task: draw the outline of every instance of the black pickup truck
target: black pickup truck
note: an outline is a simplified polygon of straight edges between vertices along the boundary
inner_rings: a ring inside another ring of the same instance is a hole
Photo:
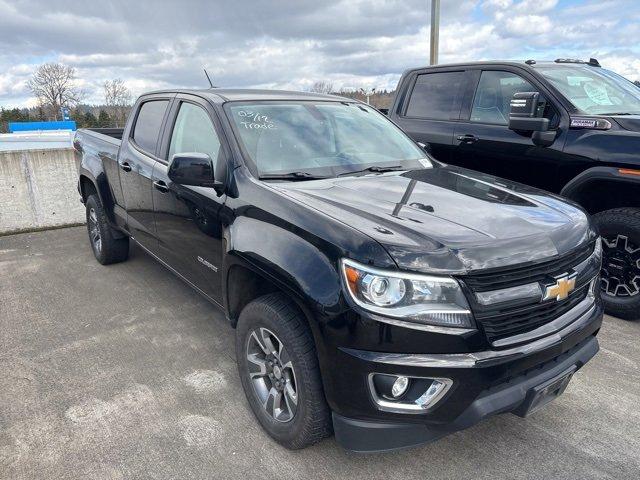
[[[341,97],[276,91],[211,89],[155,92],[139,97],[124,130],[78,131],[73,145],[79,158],[79,191],[86,208],[88,234],[95,257],[102,265],[126,260],[131,240],[223,310],[235,332],[239,376],[252,411],[266,431],[287,448],[303,448],[334,432],[339,442],[349,450],[374,451],[400,448],[434,440],[498,413],[529,414],[561,394],[573,374],[596,354],[603,310],[597,287],[602,244],[584,211],[554,195],[434,160],[386,117],[365,104]]]
[[[390,117],[414,139],[428,145],[437,160],[487,173],[557,193],[578,203],[594,216],[594,222],[602,237],[604,258],[601,276],[601,289],[606,312],[624,319],[640,319],[640,88],[625,78],[601,67],[597,60],[558,59],[546,62],[479,62],[410,69],[404,73],[398,85],[394,102],[389,111]]]

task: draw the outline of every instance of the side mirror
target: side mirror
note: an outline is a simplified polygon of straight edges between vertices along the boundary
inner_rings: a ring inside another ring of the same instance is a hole
[[[509,129],[514,130],[540,132],[545,132],[549,130],[549,119],[540,116],[544,108],[544,103],[539,106],[539,92],[519,92],[514,94],[510,104],[509,125]]]
[[[178,184],[185,185],[209,187],[220,188],[221,183],[216,181],[214,177],[214,170],[212,160],[208,154],[193,152],[188,153],[180,153],[173,155],[168,168],[168,176],[170,180]]]

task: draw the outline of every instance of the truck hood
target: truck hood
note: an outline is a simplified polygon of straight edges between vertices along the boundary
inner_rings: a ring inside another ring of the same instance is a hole
[[[551,194],[501,179],[456,167],[447,166],[429,169],[290,183],[272,185],[283,193],[344,223],[361,231],[381,244],[401,269],[422,272],[463,273],[475,270],[500,267],[545,259],[571,251],[594,236],[587,216],[581,209]]]
[[[617,123],[623,128],[627,130],[636,132],[640,132],[640,115],[626,115],[624,116],[620,115],[618,116],[612,116],[616,123]]]

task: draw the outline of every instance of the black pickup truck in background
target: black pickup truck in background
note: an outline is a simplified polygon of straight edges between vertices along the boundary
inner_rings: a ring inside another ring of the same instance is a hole
[[[606,312],[624,319],[640,319],[640,88],[623,77],[601,67],[595,58],[587,61],[560,59],[550,62],[480,62],[417,68],[406,71],[400,80],[389,116],[415,140],[427,144],[436,159],[557,193],[576,202],[592,214],[603,241],[603,269],[601,273],[601,288]]]
[[[78,190],[86,207],[88,235],[95,257],[103,265],[127,260],[131,240],[223,310],[235,332],[237,369],[250,407],[264,430],[287,448],[302,448],[334,432],[339,443],[352,450],[371,451],[399,448],[434,440],[497,413],[512,412],[523,417],[561,394],[573,374],[596,354],[603,310],[596,283],[601,261],[601,243],[585,211],[550,193],[435,161],[384,115],[357,101],[339,97],[289,92],[213,89],[157,92],[143,95],[135,105],[124,130],[78,131],[73,144],[80,164]]]

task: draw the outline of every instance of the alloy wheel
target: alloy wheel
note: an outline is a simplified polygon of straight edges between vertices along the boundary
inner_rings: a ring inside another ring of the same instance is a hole
[[[292,361],[283,343],[273,332],[266,328],[261,327],[252,331],[248,336],[246,355],[248,363],[248,372],[254,392],[266,413],[276,421],[285,423],[291,421],[294,417],[297,409],[298,399],[295,371]]]
[[[615,297],[632,297],[640,294],[640,246],[629,240],[626,235],[619,234],[616,236],[603,237],[603,260],[601,278],[601,287],[603,294]]]
[[[89,232],[90,240],[96,252],[100,253],[102,248],[102,244],[99,226],[96,212],[94,208],[91,208],[89,212]]]

